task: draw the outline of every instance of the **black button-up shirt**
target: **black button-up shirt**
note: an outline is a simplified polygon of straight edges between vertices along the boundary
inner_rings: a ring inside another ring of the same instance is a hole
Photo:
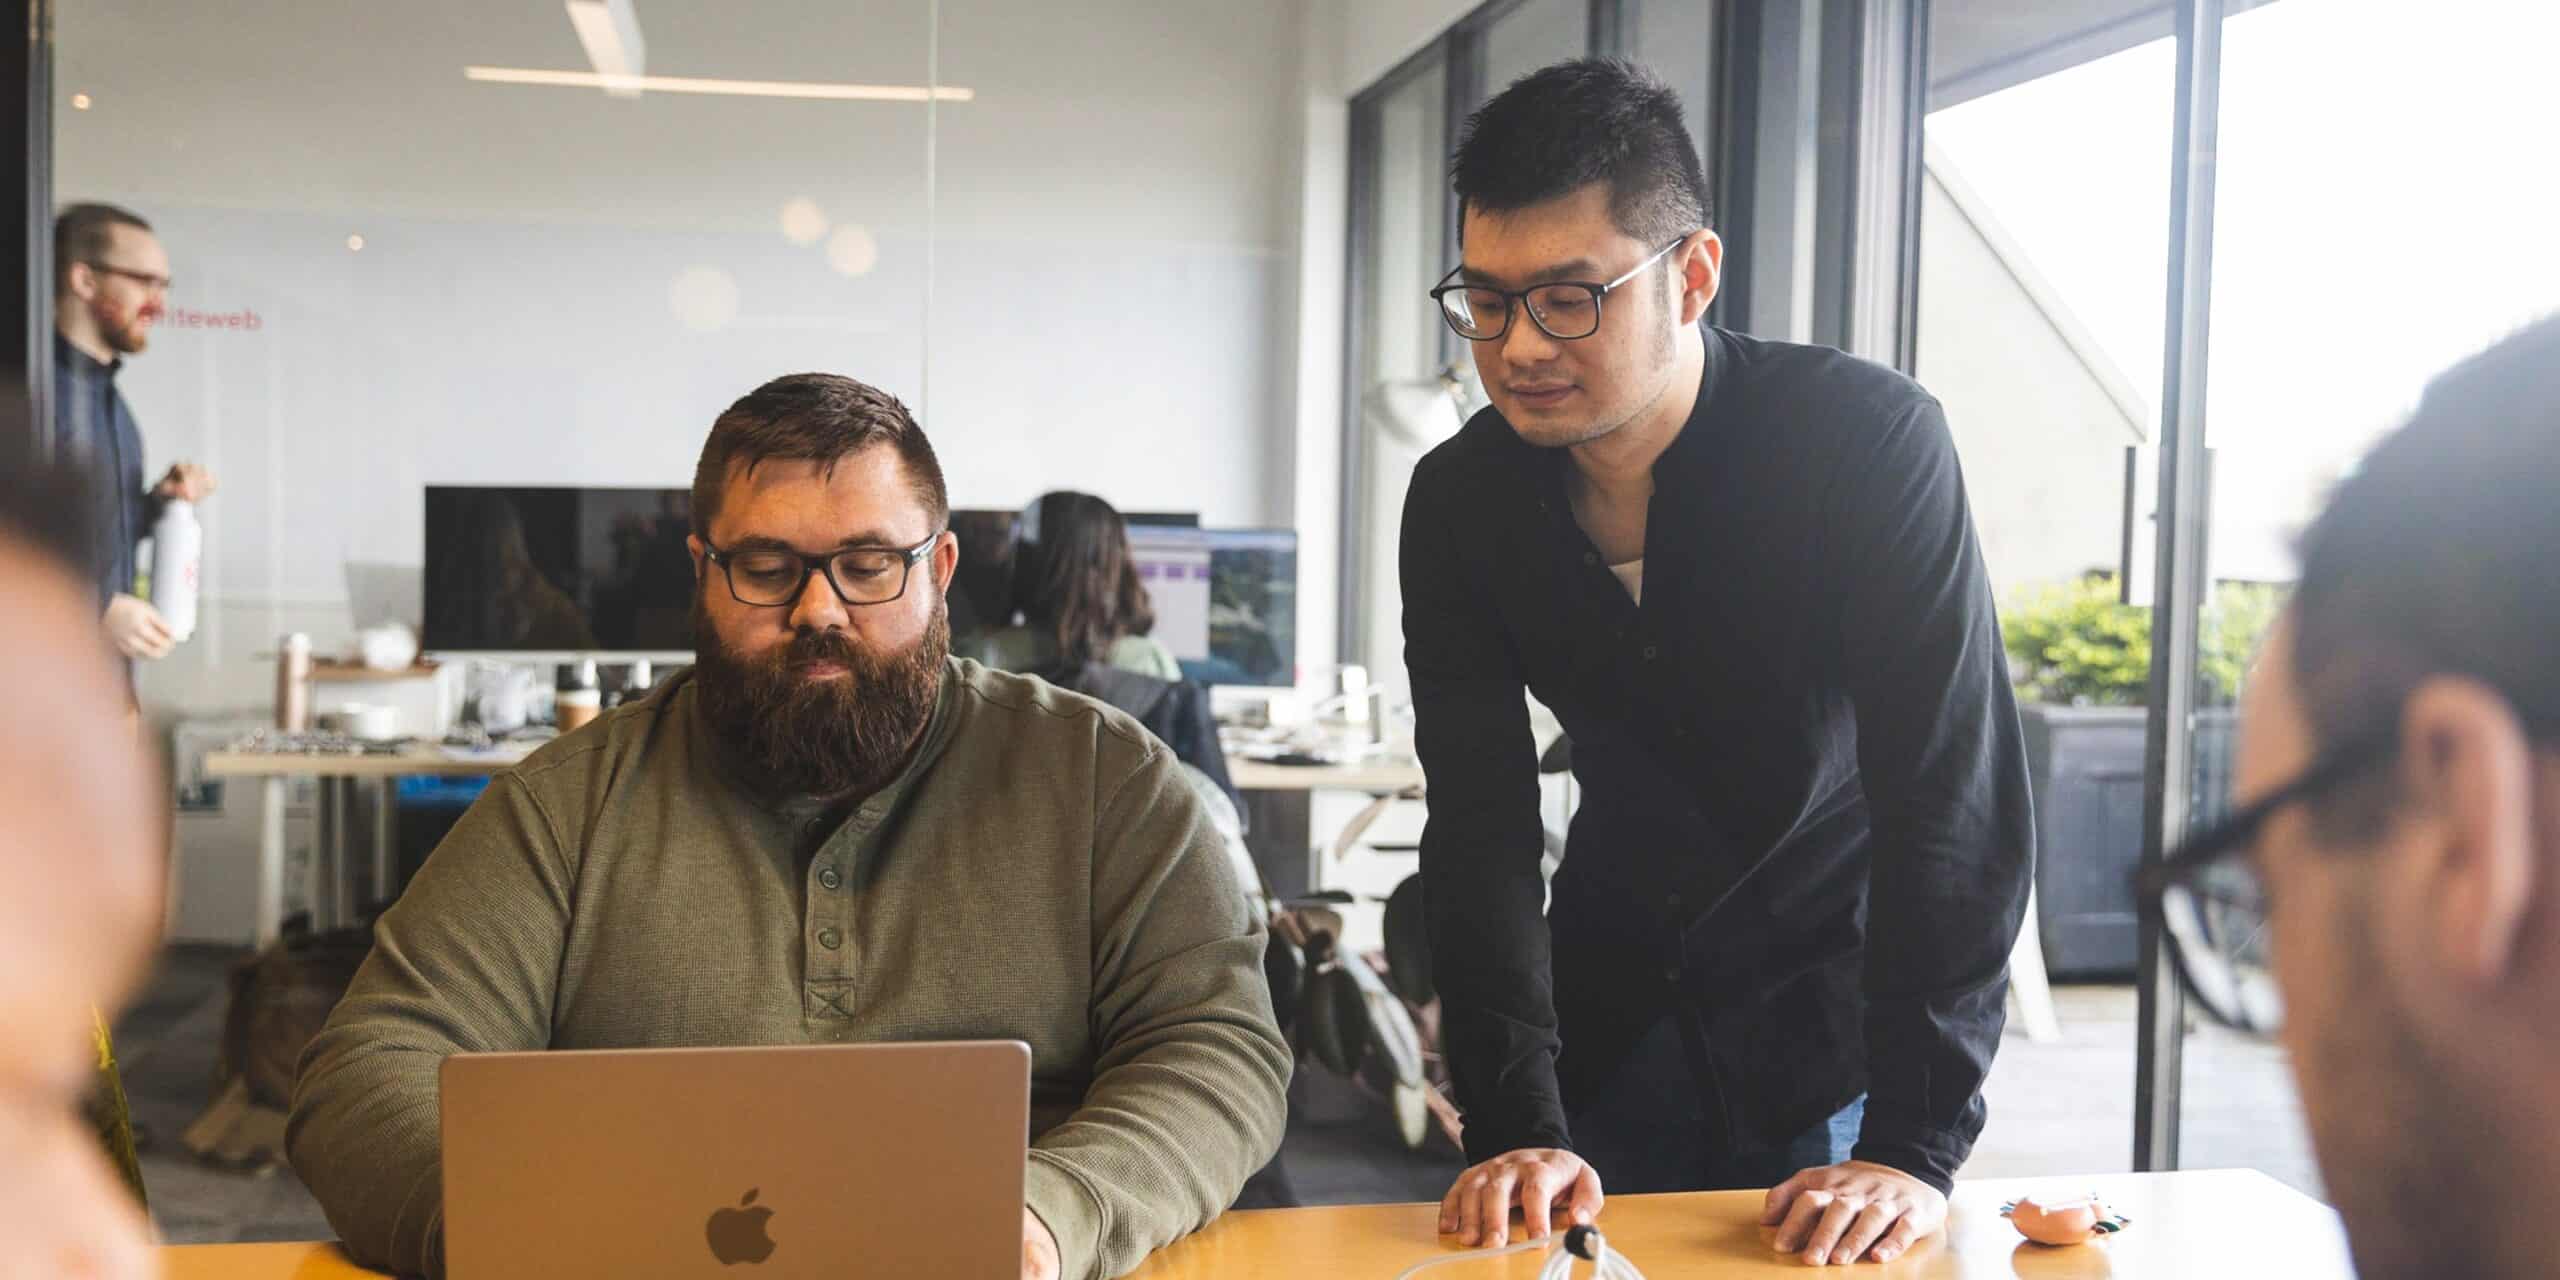
[[[2028,895],[2033,839],[2027,773],[1991,595],[1941,406],[1905,376],[1826,348],[1767,342],[1707,327],[1702,387],[1692,418],[1654,466],[1639,608],[1573,520],[1566,453],[1527,445],[1492,408],[1424,459],[1412,479],[1401,538],[1407,658],[1431,803],[1421,859],[1446,1043],[1472,1160],[1523,1147],[1570,1147],[1566,1116],[1604,1090],[1635,1041],[1666,1016],[1680,1017],[1709,1117],[1734,1150],[1765,1149],[1867,1094],[1858,1156],[1948,1187],[1985,1120],[1980,1093],[2005,1015],[2006,962]],[[1556,712],[1569,736],[1581,800],[1543,922],[1537,768],[1523,689]]]
[[[113,595],[134,591],[137,576],[139,543],[149,533],[162,505],[145,488],[143,446],[138,426],[114,379],[123,362],[100,363],[57,334],[55,342],[55,415],[52,456],[88,473],[88,489],[98,502],[91,516],[92,561],[101,573],[95,585],[101,610]]]

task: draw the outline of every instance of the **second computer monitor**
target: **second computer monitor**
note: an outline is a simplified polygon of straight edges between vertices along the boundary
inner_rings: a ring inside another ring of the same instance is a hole
[[[1128,531],[1140,578],[1147,588],[1156,613],[1155,638],[1171,650],[1188,678],[1210,686],[1289,687],[1295,684],[1296,532],[1284,529],[1204,529],[1133,525]]]

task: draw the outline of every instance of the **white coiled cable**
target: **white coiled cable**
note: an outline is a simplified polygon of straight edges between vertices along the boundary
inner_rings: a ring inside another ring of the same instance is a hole
[[[1446,1264],[1489,1259],[1540,1250],[1553,1250],[1541,1271],[1538,1280],[1569,1280],[1577,1257],[1594,1264],[1590,1274],[1596,1280],[1645,1280],[1643,1274],[1629,1259],[1610,1248],[1604,1235],[1594,1226],[1574,1226],[1558,1236],[1500,1247],[1453,1254],[1420,1262],[1401,1273],[1396,1280],[1408,1280],[1432,1268]]]

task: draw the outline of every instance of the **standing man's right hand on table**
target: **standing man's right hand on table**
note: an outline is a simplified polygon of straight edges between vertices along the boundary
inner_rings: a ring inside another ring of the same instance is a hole
[[[1438,1224],[1441,1234],[1457,1234],[1461,1243],[1470,1247],[1500,1247],[1507,1244],[1510,1212],[1516,1204],[1522,1211],[1524,1234],[1532,1240],[1550,1235],[1552,1214],[1564,1213],[1572,1226],[1594,1223],[1605,1201],[1598,1173],[1573,1152],[1557,1149],[1520,1149],[1490,1159],[1463,1172],[1444,1199]]]
[[[107,633],[116,650],[126,658],[152,660],[164,658],[173,650],[176,640],[166,620],[153,605],[135,596],[119,593],[110,600],[104,619]]]

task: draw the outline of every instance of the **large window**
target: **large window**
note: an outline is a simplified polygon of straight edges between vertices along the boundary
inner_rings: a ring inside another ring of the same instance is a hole
[[[1344,514],[1343,661],[1368,664],[1394,695],[1403,692],[1401,604],[1397,580],[1398,534],[1406,489],[1414,466],[1483,401],[1470,362],[1426,298],[1427,289],[1456,264],[1457,244],[1447,165],[1466,114],[1516,78],[1546,65],[1590,52],[1589,0],[1498,0],[1479,8],[1353,103],[1353,338],[1346,399]]]
[[[2447,0],[2414,22],[2407,7],[2366,0],[2284,0],[2229,17],[2221,32],[2206,417],[2209,504],[2188,534],[2202,542],[2190,816],[2200,822],[2226,807],[2233,699],[2248,680],[2247,660],[2298,575],[2293,543],[2336,481],[2413,407],[2428,378],[2560,304],[2560,251],[2544,216],[2560,201],[2560,169],[2521,159],[2549,149],[2544,123],[2560,117],[2560,96],[2542,54],[2560,41],[2560,10],[2488,0]],[[2316,1187],[2295,1112],[2260,1105],[2285,1089],[2282,1054],[2262,1047],[2241,1053],[2210,1029],[2189,1037],[2180,1101],[2180,1162],[2189,1167],[2252,1166]]]
[[[2135,1025],[2137,964],[2123,864],[2142,849],[2147,815],[2166,814],[2169,840],[2227,810],[2236,732],[2233,708],[2258,647],[2296,577],[2294,540],[2337,479],[2410,408],[2428,377],[2560,302],[2560,252],[2532,219],[2560,193],[2550,166],[2518,163],[2560,101],[2533,56],[2560,34],[2560,14],[2487,0],[2434,7],[2413,23],[2406,8],[2363,0],[2230,2],[2212,41],[2178,36],[2181,7],[2075,32],[2059,5],[2026,32],[2013,6],[1948,0],[1936,7],[1935,109],[1927,120],[1919,374],[1948,406],[2008,628],[2038,777],[2040,957],[2059,980],[2060,1041],[2006,1045],[1990,1091],[1994,1118],[1973,1172],[2047,1172],[2121,1165],[2120,1135],[2084,1122],[2150,1101],[2135,1159],[2151,1164],[2258,1167],[2309,1191],[2320,1188],[2284,1053],[2181,1014],[2170,992]],[[2166,604],[2174,644],[2155,654],[2152,613]],[[2180,785],[2145,784],[2145,763],[2167,757]],[[2140,1093],[2122,1087],[2138,1041],[2147,1043]],[[2070,1123],[2037,1123],[2055,1098],[2073,1099]],[[2182,94],[2188,105],[2186,151],[2175,128]]]
[[[1448,268],[1446,153],[1449,70],[1445,53],[1436,50],[1370,98],[1355,129],[1373,140],[1363,181],[1355,185],[1365,205],[1358,274],[1361,345],[1354,358],[1356,428],[1348,445],[1346,474],[1355,478],[1349,508],[1351,575],[1361,606],[1343,615],[1359,631],[1345,647],[1345,660],[1385,665],[1402,651],[1395,579],[1397,537],[1407,478],[1454,409],[1435,402],[1438,372],[1448,363],[1448,333],[1423,301],[1427,290]]]
[[[1585,51],[1589,44],[1590,0],[1525,0],[1485,25],[1478,102],[1489,99],[1517,79],[1560,59]]]
[[[1938,103],[1924,122],[1916,376],[1943,402],[1964,468],[1971,509],[2003,617],[2033,778],[2040,847],[2034,915],[2012,970],[2017,1007],[1986,1091],[1991,1120],[1967,1172],[1988,1177],[2120,1169],[2129,1164],[2137,1015],[2138,915],[2130,881],[2144,849],[2144,749],[2147,737],[2149,507],[2128,479],[2150,464],[2159,420],[2175,50],[2166,38],[1966,81],[1957,73],[1995,60],[2020,33],[1977,30],[1974,7],[1954,2],[1937,8]],[[2040,964],[2050,996],[2033,980]]]

